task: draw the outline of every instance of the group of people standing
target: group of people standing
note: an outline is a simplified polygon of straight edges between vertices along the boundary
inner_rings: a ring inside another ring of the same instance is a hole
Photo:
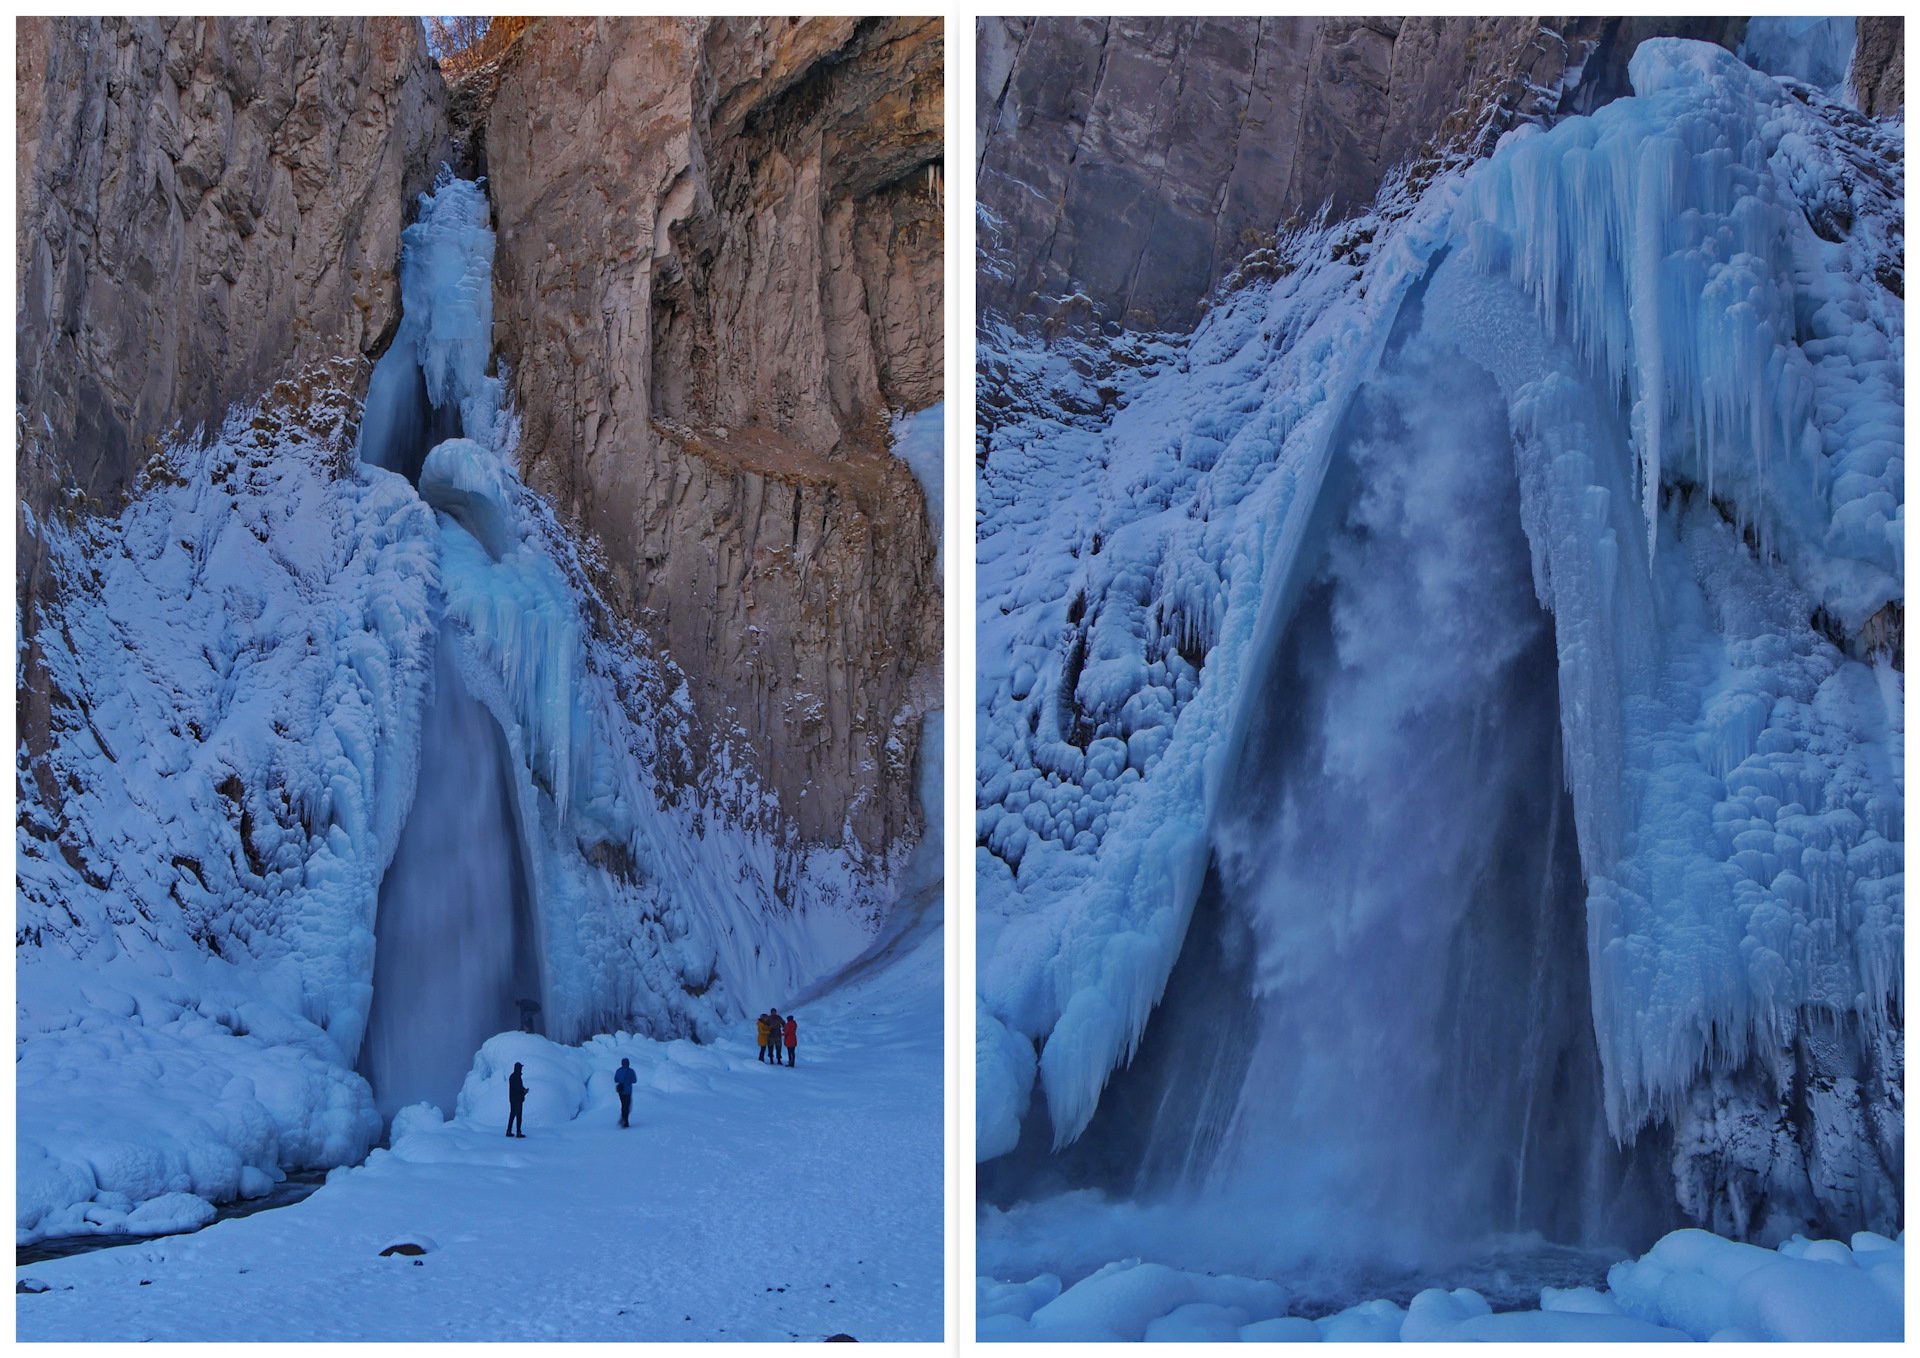
[[[759,1061],[781,1065],[781,1048],[783,1041],[786,1055],[785,1065],[792,1067],[795,1063],[795,1051],[797,1044],[797,1017],[790,1015],[783,1019],[776,1009],[771,1009],[757,1019],[757,1033],[759,1045]]]
[[[786,1066],[794,1067],[797,1044],[797,1017],[792,1015],[782,1017],[775,1008],[756,1019],[760,1061],[781,1065],[781,1049],[784,1044]],[[522,1063],[516,1062],[508,1079],[509,1120],[506,1135],[510,1137],[525,1137],[521,1122],[527,1090]],[[628,1059],[623,1057],[620,1068],[613,1075],[620,1106],[620,1126],[628,1127],[636,1075]]]

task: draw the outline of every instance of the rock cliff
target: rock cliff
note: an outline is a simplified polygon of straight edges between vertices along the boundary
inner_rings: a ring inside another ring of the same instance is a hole
[[[1853,84],[1860,110],[1872,117],[1904,117],[1904,20],[1900,15],[1858,18]]]
[[[472,138],[488,174],[498,230],[496,337],[523,418],[522,473],[595,540],[609,598],[675,658],[703,724],[773,787],[804,841],[886,846],[913,825],[912,770],[919,712],[939,702],[940,590],[920,489],[885,441],[888,412],[923,408],[941,398],[943,38],[939,19],[540,20],[533,21],[497,62],[497,89]]]
[[[1671,33],[1737,46],[1744,19],[1274,18],[983,18],[978,23],[977,181],[981,218],[980,310],[1045,320],[1072,297],[1083,314],[1140,329],[1188,330],[1215,284],[1281,223],[1312,216],[1324,203],[1337,218],[1369,203],[1390,171],[1431,150],[1481,150],[1514,119],[1584,111],[1625,91],[1626,58],[1643,38]]]
[[[168,430],[219,421],[228,407],[315,362],[375,351],[397,315],[396,257],[412,194],[429,182],[445,141],[444,92],[412,19],[19,19],[16,144],[18,397],[27,435],[20,466],[22,499],[39,516],[70,490],[90,509],[117,510],[134,472]]]

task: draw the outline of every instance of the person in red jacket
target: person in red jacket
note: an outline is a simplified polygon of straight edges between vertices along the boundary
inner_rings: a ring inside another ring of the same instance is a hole
[[[797,1016],[790,1015],[785,1018],[783,1034],[788,1067],[793,1067],[795,1063],[795,1050],[797,1043]]]

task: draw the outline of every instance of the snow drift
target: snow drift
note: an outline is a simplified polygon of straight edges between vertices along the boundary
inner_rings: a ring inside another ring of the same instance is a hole
[[[1897,1341],[1903,1336],[1904,1242],[1861,1231],[1848,1242],[1793,1237],[1774,1251],[1732,1242],[1696,1229],[1667,1234],[1643,1257],[1614,1265],[1606,1288],[1543,1288],[1537,1308],[1497,1311],[1473,1288],[1424,1289],[1404,1306],[1386,1299],[1369,1300],[1316,1319],[1287,1313],[1292,1298],[1274,1282],[1183,1271],[1134,1259],[1116,1262],[1063,1291],[1060,1278],[1047,1273],[1021,1285],[977,1279],[976,1304],[981,1340],[1361,1342],[1474,1341],[1482,1342]]]

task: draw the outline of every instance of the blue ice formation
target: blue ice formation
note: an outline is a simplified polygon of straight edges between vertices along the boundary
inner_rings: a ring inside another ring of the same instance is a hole
[[[1266,1202],[1305,1222],[1367,1193],[1432,1231],[1607,1229],[1631,1200],[1641,1234],[1677,1216],[1770,1241],[1816,1226],[1890,1230],[1899,1208],[1902,937],[1903,315],[1897,293],[1901,135],[1700,43],[1644,42],[1630,63],[1634,94],[1588,116],[1510,132],[1487,161],[1385,192],[1373,215],[1283,241],[1281,277],[1226,294],[1192,336],[1036,345],[989,320],[985,332],[1017,403],[983,446],[979,555],[977,1153],[1022,1165],[1090,1135],[1229,1203]],[[1407,1212],[1406,1165],[1453,1176],[1431,1222]],[[1540,692],[1553,734],[1528,755],[1508,738]],[[1188,1033],[1180,1052],[1154,1053],[1155,1031]],[[1535,1143],[1567,1159],[1529,1165]]]

